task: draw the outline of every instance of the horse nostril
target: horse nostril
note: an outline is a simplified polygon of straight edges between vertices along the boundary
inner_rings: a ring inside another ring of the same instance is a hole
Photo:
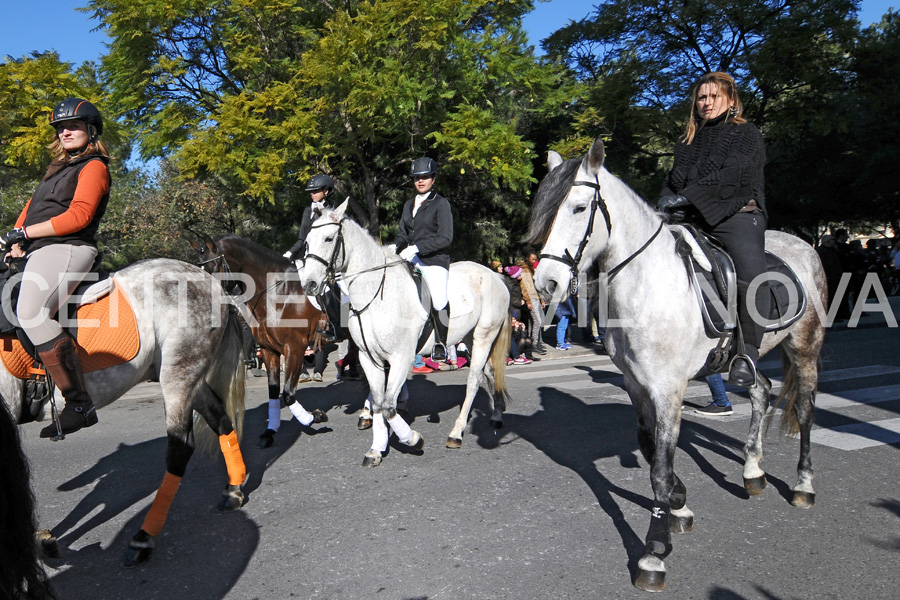
[[[305,291],[307,295],[316,295],[318,286],[314,281],[308,281],[304,287]]]

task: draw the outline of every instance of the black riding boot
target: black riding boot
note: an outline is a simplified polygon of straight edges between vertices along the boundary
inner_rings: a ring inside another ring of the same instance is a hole
[[[94,405],[85,387],[83,372],[73,340],[64,333],[55,339],[36,347],[39,356],[44,365],[47,374],[52,380],[65,399],[65,406],[59,415],[59,424],[62,434],[68,434],[85,427],[90,427],[99,421]],[[56,423],[52,423],[40,431],[40,437],[45,438],[56,437],[58,433]]]
[[[753,387],[756,383],[756,367],[759,353],[757,348],[750,346],[745,346],[745,355],[738,355],[733,358],[730,365],[728,380],[730,384],[736,385],[747,388]]]
[[[436,312],[432,311],[432,316],[435,326],[435,344],[432,350],[431,358],[435,361],[446,361],[448,357],[447,345],[446,347],[450,317],[450,307],[448,302],[445,308]]]

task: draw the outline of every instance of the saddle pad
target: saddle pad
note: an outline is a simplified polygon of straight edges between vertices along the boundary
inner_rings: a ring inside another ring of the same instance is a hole
[[[120,286],[113,286],[112,291],[95,302],[79,306],[77,310],[77,318],[80,325],[77,332],[77,348],[84,372],[96,371],[132,360],[140,349],[140,338],[135,316],[130,303]],[[21,379],[27,379],[28,375],[27,371],[33,361],[14,334],[0,337],[0,359],[9,372]]]

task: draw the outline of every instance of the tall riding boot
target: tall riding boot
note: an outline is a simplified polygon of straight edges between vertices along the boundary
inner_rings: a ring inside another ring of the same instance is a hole
[[[35,347],[48,374],[65,399],[65,406],[59,415],[59,424],[63,434],[72,433],[84,427],[90,427],[98,422],[98,417],[92,400],[86,390],[82,368],[73,340],[64,333],[55,339]],[[56,423],[52,423],[40,431],[40,438],[56,437],[57,433]]]
[[[448,356],[446,343],[447,341],[450,317],[450,307],[449,302],[444,309],[432,313],[435,326],[435,344],[432,350],[431,358],[435,361],[446,361]]]

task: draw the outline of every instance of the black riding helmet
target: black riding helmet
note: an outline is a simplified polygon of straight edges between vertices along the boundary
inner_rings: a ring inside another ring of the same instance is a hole
[[[79,98],[69,98],[57,104],[50,116],[49,123],[54,127],[61,123],[74,120],[82,120],[94,129],[91,136],[91,142],[103,132],[103,123],[101,114],[94,104],[86,100]]]
[[[433,159],[426,157],[422,157],[414,160],[411,169],[411,177],[421,176],[425,175],[430,176],[435,176],[437,173],[437,164]]]
[[[330,193],[334,186],[334,180],[325,174],[317,174],[310,179],[305,189],[306,192],[313,192],[325,189],[326,193]]]

